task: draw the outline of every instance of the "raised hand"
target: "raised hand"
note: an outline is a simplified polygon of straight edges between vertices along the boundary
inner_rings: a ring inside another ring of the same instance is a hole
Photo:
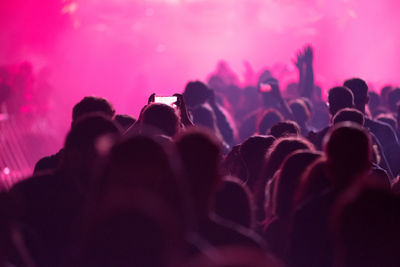
[[[304,62],[304,53],[302,51],[298,51],[296,57],[297,58],[293,60],[293,62],[299,70],[303,70],[302,69]]]
[[[311,45],[307,45],[304,49],[304,60],[306,64],[312,64],[313,60],[313,49]]]
[[[177,102],[176,100],[175,104],[180,112],[181,120],[181,121],[185,127],[194,125],[190,118],[187,109],[184,99],[182,94],[179,94],[177,93],[173,95],[177,97]]]
[[[149,96],[148,100],[148,104],[156,102],[155,101],[155,93],[153,93]]]

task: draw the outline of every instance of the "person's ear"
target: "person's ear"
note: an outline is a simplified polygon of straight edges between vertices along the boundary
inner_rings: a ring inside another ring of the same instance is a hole
[[[365,104],[368,104],[370,99],[368,95],[367,95],[365,100]]]

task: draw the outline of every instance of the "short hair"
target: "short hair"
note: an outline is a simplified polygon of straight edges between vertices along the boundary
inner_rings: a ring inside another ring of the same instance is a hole
[[[368,87],[367,83],[363,80],[359,78],[353,78],[345,81],[343,85],[344,86],[348,88],[352,91],[354,98],[354,102],[357,108],[358,107],[362,107],[366,104],[368,96]]]
[[[233,177],[229,177],[229,178],[225,180],[221,189],[217,192],[215,201],[215,205],[214,209],[216,214],[228,220],[250,229],[254,228],[254,208],[253,197],[251,192],[249,188],[241,181],[237,178]]]
[[[201,104],[205,103],[208,98],[210,94],[210,90],[207,86],[207,85],[200,81],[192,81],[187,84],[183,93],[183,96],[186,104],[190,107],[194,107]]]
[[[364,125],[365,119],[364,114],[358,110],[353,108],[345,108],[338,111],[333,118],[333,124],[336,124],[342,122],[348,121],[356,123],[362,126]]]
[[[103,114],[99,113],[95,113],[93,114],[88,114],[79,118],[74,124],[67,136],[64,147],[66,151],[72,148],[82,150],[89,149],[93,149],[95,140],[101,136],[109,133],[114,134],[121,134],[121,128],[117,125],[109,118]]]
[[[289,103],[289,106],[293,113],[294,119],[295,117],[296,122],[301,122],[303,123],[307,122],[310,118],[310,112],[309,108],[303,99],[295,99]]]
[[[111,103],[106,99],[101,97],[91,96],[86,96],[79,102],[73,107],[72,115],[72,119],[73,123],[75,121],[82,116],[89,113],[94,113],[98,112],[102,113],[106,116],[111,118],[115,115],[115,111]]]
[[[324,150],[327,156],[327,161],[332,173],[338,179],[343,179],[338,183],[348,183],[351,181],[345,181],[349,178],[355,178],[355,175],[360,174],[370,166],[372,158],[372,151],[371,138],[368,132],[361,126],[351,122],[343,122],[333,126],[325,137],[324,140]]]
[[[273,125],[270,130],[270,134],[276,138],[291,136],[299,136],[300,134],[300,129],[299,125],[296,122],[288,120],[287,121],[279,122]]]
[[[215,136],[206,129],[198,128],[191,128],[183,133],[177,138],[176,143],[177,150],[183,163],[183,167],[188,179],[188,182],[194,195],[194,198],[209,198],[211,193],[215,190],[220,177],[221,145]]]
[[[171,137],[175,136],[178,131],[179,127],[180,121],[178,116],[173,108],[165,104],[159,103],[151,103],[143,110],[141,123],[148,126],[152,126],[160,130],[165,134]]]
[[[276,123],[284,120],[284,118],[279,111],[276,110],[271,108],[264,111],[257,124],[257,128],[259,133],[262,134],[266,134],[269,129]]]
[[[315,147],[307,140],[303,138],[299,137],[285,137],[277,139],[267,152],[265,170],[264,177],[268,179],[271,178],[274,174],[280,167],[285,158],[290,154],[295,151],[304,149],[314,151]]]
[[[354,97],[352,91],[346,87],[341,86],[337,86],[330,89],[328,93],[329,110],[331,115],[334,116],[340,109],[347,108],[352,108],[354,105]]]

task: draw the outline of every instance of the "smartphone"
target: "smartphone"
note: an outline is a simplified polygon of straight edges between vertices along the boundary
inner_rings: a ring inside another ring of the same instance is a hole
[[[270,84],[266,83],[260,83],[259,89],[260,87],[260,92],[271,92],[272,90],[272,88]]]
[[[174,108],[176,108],[177,97],[175,96],[155,96],[155,103],[162,103],[170,106]]]

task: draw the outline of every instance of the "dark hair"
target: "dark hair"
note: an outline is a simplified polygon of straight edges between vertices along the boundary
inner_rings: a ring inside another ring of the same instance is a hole
[[[295,99],[289,103],[289,106],[293,113],[294,119],[295,117],[296,122],[301,123],[299,124],[306,123],[310,118],[310,112],[308,107],[307,106],[307,105],[303,99]]]
[[[348,121],[356,123],[362,126],[364,125],[365,118],[363,113],[356,109],[352,108],[345,108],[338,111],[333,118],[333,124],[336,124],[342,122]]]
[[[334,87],[329,90],[328,94],[329,110],[331,115],[334,116],[340,109],[347,108],[352,108],[354,105],[354,97],[352,91],[346,87],[342,87],[338,86],[340,87]]]
[[[173,108],[167,105],[160,103],[151,103],[143,110],[141,122],[143,125],[155,127],[157,129],[162,131],[162,133],[172,137],[176,135],[179,129],[180,121],[178,116]]]
[[[264,163],[266,154],[268,150],[276,139],[272,136],[256,135],[249,138],[243,142],[240,146],[239,151],[243,161],[247,169],[247,183],[251,189],[259,177]]]
[[[357,175],[363,174],[371,165],[372,155],[371,137],[362,126],[349,122],[342,122],[332,127],[324,139],[324,148],[327,158],[327,162],[329,170],[336,182],[340,184],[349,184],[353,178]]]
[[[280,113],[280,112],[274,109],[268,109],[264,111],[257,124],[258,133],[262,134],[266,134],[269,129],[276,123],[284,120],[284,118]]]
[[[182,162],[185,175],[191,189],[197,212],[201,208],[201,213],[206,212],[211,202],[205,203],[211,200],[214,193],[220,180],[221,145],[216,138],[208,130],[197,128],[192,128],[182,133],[176,140],[176,146]]]
[[[224,182],[222,188],[217,192],[215,202],[214,211],[220,216],[226,219],[241,225],[245,227],[250,229],[254,227],[254,205],[252,196],[251,192],[248,187],[244,184],[238,179],[233,177],[228,177]]]
[[[289,155],[281,165],[281,171],[277,177],[275,183],[273,204],[274,210],[275,215],[281,216],[285,216],[290,214],[294,209],[294,199],[296,191],[300,184],[302,176],[305,171],[314,161],[322,156],[322,153],[305,150],[297,150]]]
[[[80,117],[85,114],[97,112],[101,112],[102,113],[106,116],[112,118],[116,112],[110,102],[106,99],[101,97],[91,96],[86,96],[79,102],[73,107],[72,116],[72,121],[74,122]]]
[[[270,130],[270,134],[276,138],[291,136],[299,136],[300,134],[300,129],[299,125],[296,122],[288,120],[287,121],[279,122],[273,125]]]
[[[363,80],[359,78],[353,78],[345,81],[343,85],[344,86],[348,88],[352,91],[354,98],[354,103],[358,110],[359,109],[364,109],[365,104],[367,103],[368,97],[368,87],[367,83]]]
[[[207,85],[200,81],[192,81],[187,84],[183,93],[184,100],[186,104],[190,107],[194,107],[201,104],[205,103],[210,95],[210,90],[207,86]]]
[[[315,150],[314,146],[307,140],[303,138],[299,137],[285,137],[276,140],[269,150],[266,157],[266,167],[264,175],[266,179],[272,178],[274,174],[280,167],[285,158],[291,153],[297,150],[306,149],[311,150]]]

